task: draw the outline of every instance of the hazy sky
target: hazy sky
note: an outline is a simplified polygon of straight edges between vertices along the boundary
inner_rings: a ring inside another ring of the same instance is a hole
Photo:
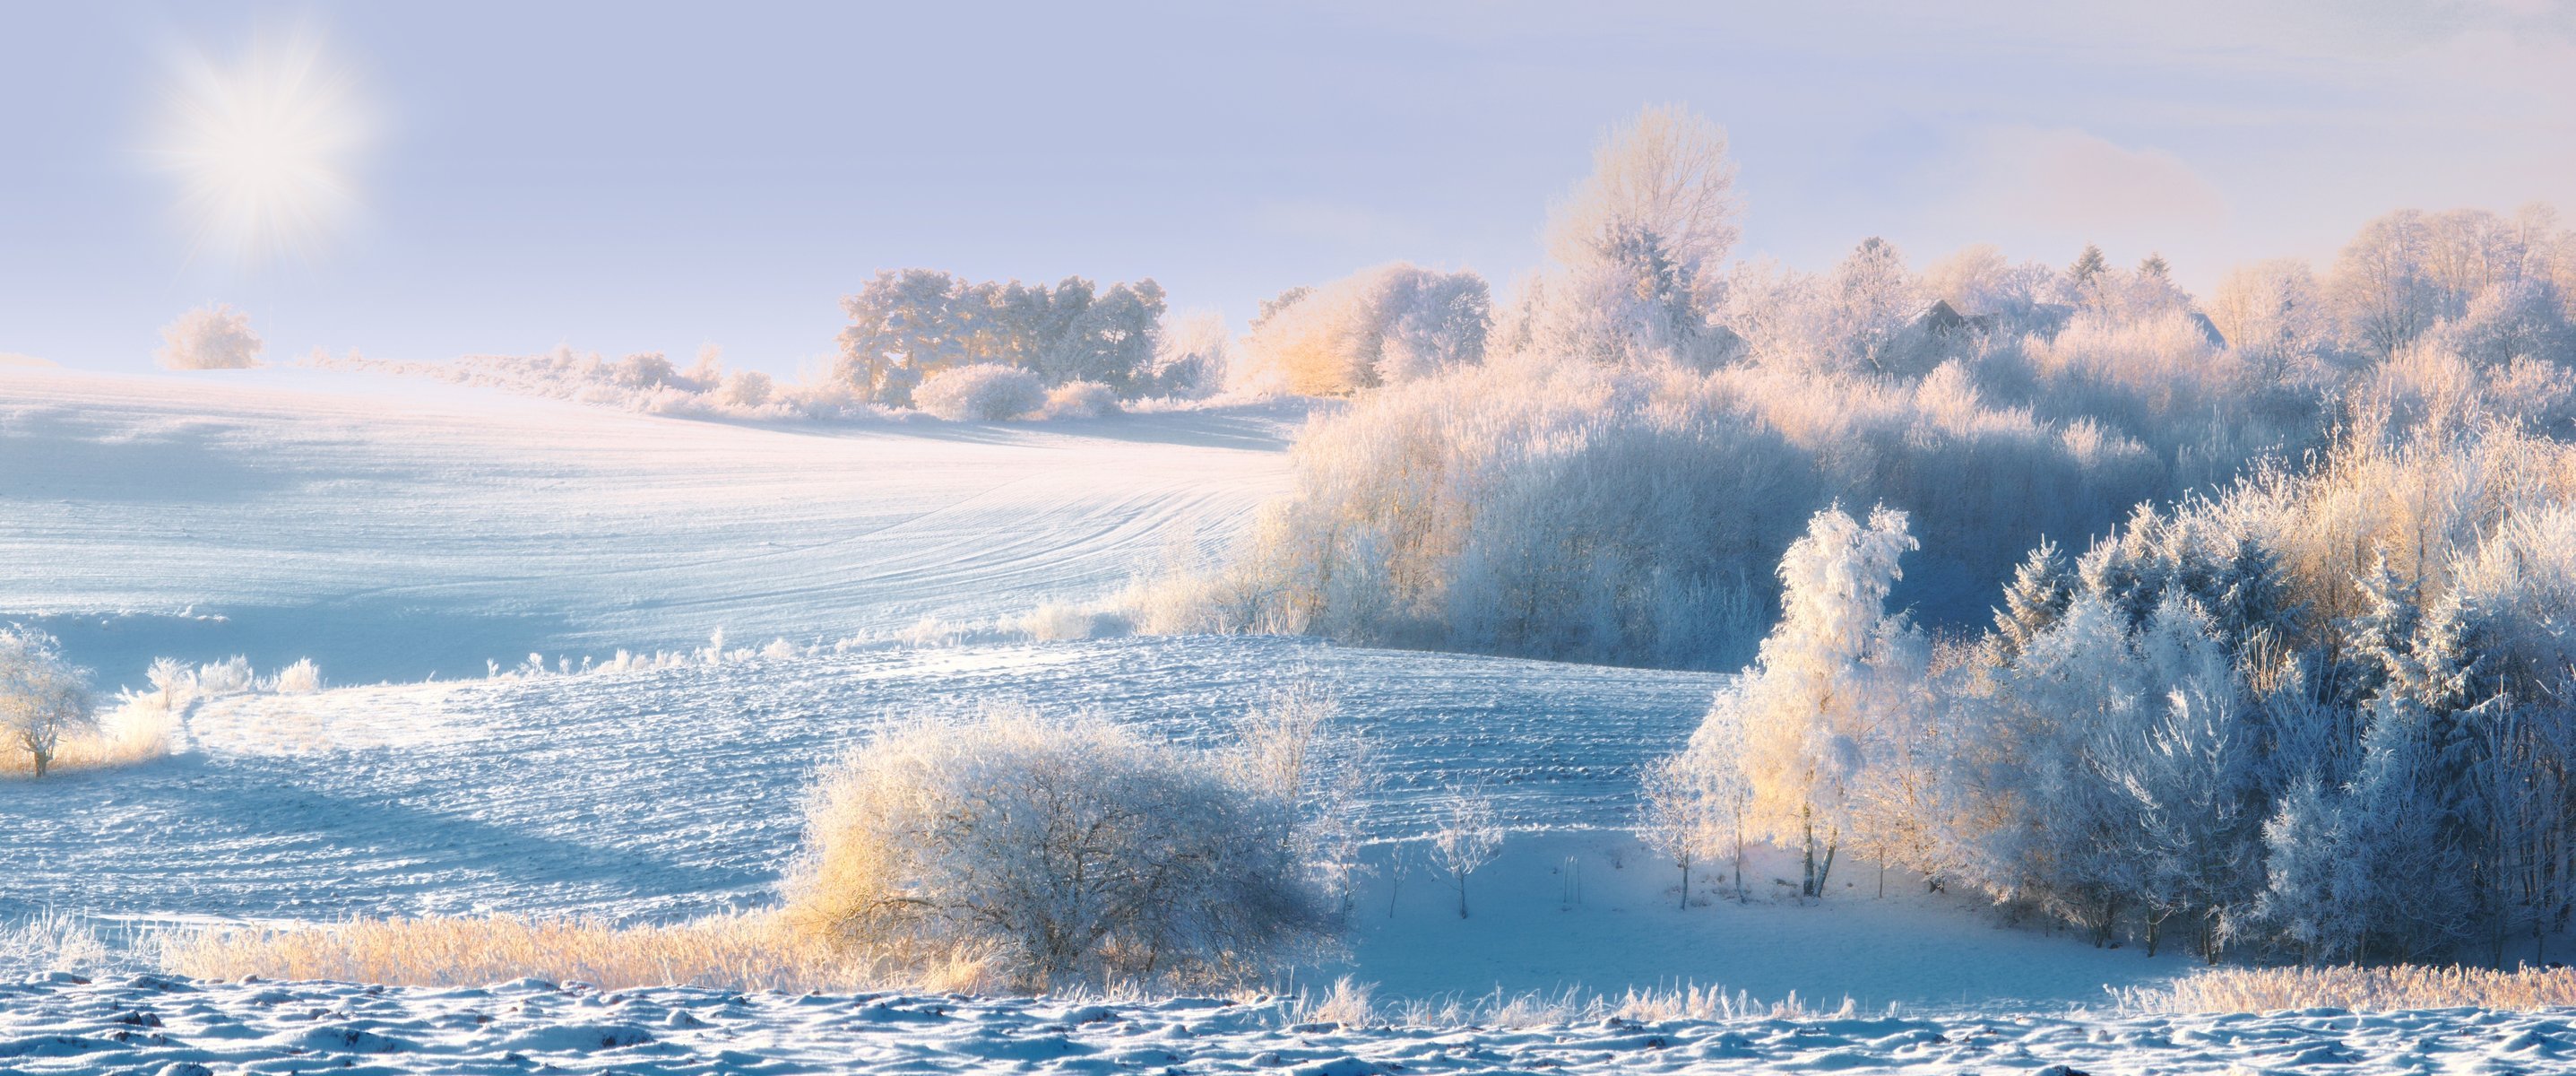
[[[161,326],[188,306],[224,300],[249,311],[276,359],[323,347],[403,360],[550,348],[685,355],[714,342],[734,361],[783,371],[830,351],[841,296],[880,268],[925,265],[988,278],[1157,278],[1180,309],[1217,309],[1240,325],[1260,296],[1394,259],[1477,269],[1502,284],[1537,262],[1545,207],[1583,173],[1597,132],[1651,102],[1686,102],[1730,129],[1747,213],[1742,253],[1818,268],[1874,233],[1893,240],[1920,265],[1974,240],[2062,264],[2089,238],[2122,263],[2161,250],[2187,285],[2204,287],[2233,261],[2283,254],[2325,259],[2362,220],[2394,207],[2576,205],[2576,0],[2167,0],[2108,15],[2094,5],[1578,3],[688,5],[539,3],[386,5],[72,4],[0,1],[0,350],[98,368],[144,368]],[[319,42],[320,68],[291,106],[334,118],[350,164],[342,171],[347,207],[332,223],[290,229],[299,249],[253,261],[204,236],[168,152],[185,87],[274,67],[295,40]]]

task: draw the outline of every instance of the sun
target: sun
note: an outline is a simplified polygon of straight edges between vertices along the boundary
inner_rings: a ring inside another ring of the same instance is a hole
[[[371,133],[354,79],[331,61],[319,35],[305,31],[261,39],[228,64],[198,53],[179,60],[168,98],[165,130],[152,156],[179,181],[178,213],[191,238],[191,257],[215,255],[245,266],[317,255],[345,226],[358,205],[351,172]]]

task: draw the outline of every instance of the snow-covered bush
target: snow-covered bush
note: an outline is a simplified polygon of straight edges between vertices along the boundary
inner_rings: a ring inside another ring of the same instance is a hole
[[[1046,390],[1037,375],[1026,370],[1000,364],[985,363],[953,367],[931,375],[912,392],[913,403],[928,414],[956,421],[999,421],[1013,419],[1037,410],[1047,402]]]
[[[193,686],[200,693],[213,696],[247,693],[257,689],[257,679],[246,656],[237,655],[224,661],[204,664],[199,667],[193,677]]]
[[[263,343],[250,327],[247,316],[225,305],[192,309],[163,330],[164,345],[155,355],[164,368],[182,370],[247,368],[257,365]]]
[[[304,694],[321,690],[321,677],[316,663],[311,658],[302,658],[280,670],[275,679],[275,690],[282,694]]]
[[[1030,638],[1041,641],[1056,641],[1090,639],[1102,634],[1103,615],[1076,606],[1049,601],[1017,620],[1016,627]]]
[[[788,881],[788,917],[801,928],[844,945],[906,964],[945,960],[960,953],[988,956],[1023,985],[1039,987],[1132,978],[1233,979],[1326,935],[1332,917],[1302,858],[1299,813],[1294,800],[1235,779],[1213,760],[1144,740],[1100,717],[1047,721],[1027,711],[991,709],[965,721],[910,720],[891,725],[824,773],[809,806],[806,854]]]
[[[1428,377],[1455,367],[1483,361],[1490,318],[1490,295],[1484,279],[1471,272],[1448,273],[1400,263],[1371,269],[1274,304],[1244,344],[1252,364],[1276,371],[1292,391],[1320,395],[1335,395]]]
[[[97,725],[87,672],[65,661],[58,642],[48,633],[17,625],[0,628],[0,750],[8,753],[12,770],[22,763],[33,778],[43,779],[68,740],[95,732]]]
[[[1117,395],[1108,385],[1093,381],[1073,381],[1048,389],[1041,410],[1046,418],[1097,418],[1118,413],[1120,409]]]

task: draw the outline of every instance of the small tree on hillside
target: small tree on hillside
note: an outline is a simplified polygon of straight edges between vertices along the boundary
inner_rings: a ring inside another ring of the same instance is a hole
[[[155,356],[164,368],[184,370],[249,368],[256,365],[264,343],[250,327],[246,315],[225,305],[192,309],[163,330],[164,346]]]
[[[1741,890],[1741,774],[1731,759],[1713,760],[1685,751],[1650,763],[1643,775],[1643,798],[1637,832],[1642,842],[1679,868],[1681,877],[1679,907],[1688,908],[1692,868],[1697,862],[1734,850],[1735,884]]]
[[[0,745],[27,753],[37,780],[46,776],[66,735],[95,729],[94,703],[87,685],[87,673],[63,660],[57,639],[43,632],[16,625],[0,630]]]
[[[1493,860],[1505,836],[1490,796],[1480,790],[1452,787],[1440,820],[1441,828],[1434,834],[1431,845],[1432,859],[1449,877],[1458,896],[1458,913],[1462,919],[1470,916],[1466,896],[1467,877]]]

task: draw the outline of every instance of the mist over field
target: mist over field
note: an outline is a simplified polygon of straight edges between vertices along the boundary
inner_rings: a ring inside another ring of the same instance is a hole
[[[2576,1031],[2576,239],[2570,224],[2576,13],[2547,3],[2066,12],[2002,1],[1962,11],[1492,8],[920,12],[199,8],[0,11],[6,85],[62,104],[1,106],[0,349],[0,1069],[26,1072],[804,1070],[1528,1071],[2554,1069]]]

